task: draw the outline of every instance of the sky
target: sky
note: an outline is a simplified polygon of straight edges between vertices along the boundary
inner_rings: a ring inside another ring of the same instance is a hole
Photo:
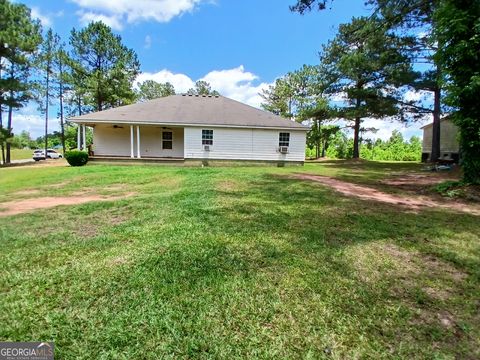
[[[261,99],[258,93],[287,72],[296,70],[304,64],[317,64],[320,47],[335,36],[339,24],[347,22],[354,16],[368,15],[371,11],[362,0],[334,1],[332,9],[301,15],[290,11],[288,6],[294,4],[296,0],[22,0],[16,0],[31,8],[33,17],[40,19],[44,29],[52,28],[67,44],[71,28],[80,29],[92,21],[102,21],[120,35],[124,44],[136,52],[141,64],[141,73],[136,80],[141,81],[151,79],[160,82],[170,81],[178,92],[185,92],[198,80],[206,80],[223,95],[256,107],[260,107]],[[33,102],[15,114],[13,127],[15,134],[27,129],[34,138],[43,135],[44,119]],[[376,127],[380,131],[369,137],[387,139],[394,128],[400,130],[404,136],[421,135],[420,129],[429,119],[406,127],[398,123],[367,119],[364,127]],[[56,131],[59,127],[56,108],[50,114],[49,128]]]

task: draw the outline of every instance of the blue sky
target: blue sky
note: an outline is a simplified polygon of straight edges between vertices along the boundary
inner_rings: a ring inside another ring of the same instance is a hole
[[[154,79],[161,82],[168,81],[173,83],[179,92],[187,90],[196,80],[204,79],[224,95],[258,107],[261,101],[257,93],[288,71],[296,70],[304,64],[314,64],[318,62],[318,52],[323,44],[333,37],[339,24],[349,21],[352,16],[360,16],[370,13],[363,0],[335,1],[332,10],[311,13],[303,16],[289,11],[289,5],[294,4],[294,0],[111,0],[25,0],[21,2],[32,8],[32,15],[40,19],[45,28],[52,27],[67,43],[71,27],[80,28],[94,20],[102,20],[122,37],[124,44],[136,51],[140,60],[142,73],[138,80]],[[16,115],[14,128],[16,132],[27,128],[35,138],[42,133],[42,118],[32,103]],[[375,137],[387,137],[393,128],[398,128],[407,136],[418,133],[418,126],[404,128],[397,124],[383,124],[377,121],[374,125],[381,128]],[[55,129],[59,126],[53,109],[51,127]]]

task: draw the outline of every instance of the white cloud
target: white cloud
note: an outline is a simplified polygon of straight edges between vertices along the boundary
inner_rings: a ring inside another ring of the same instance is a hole
[[[254,85],[254,81],[258,80],[258,76],[250,72],[246,72],[243,65],[236,68],[227,70],[213,71],[204,76],[201,80],[206,81],[211,84],[212,88],[218,91],[225,96],[236,100],[256,107],[260,106],[262,100],[259,94],[263,89],[267,88],[269,84],[265,83]]]
[[[39,19],[42,26],[45,27],[51,27],[52,25],[52,21],[51,17],[41,13],[39,8],[37,7],[32,7],[31,10],[31,17],[34,18]]]
[[[118,0],[114,1],[110,0],[71,0],[83,9],[80,15],[82,24],[85,21],[84,16],[86,13],[90,17],[95,16],[103,21],[108,25],[106,21],[116,25],[116,29],[120,31],[119,25],[125,22],[134,23],[151,20],[164,23],[169,21],[176,17],[195,10],[199,4],[206,0]]]
[[[35,139],[39,137],[44,135],[45,120],[45,116],[38,110],[37,106],[34,102],[30,102],[23,108],[13,113],[12,124],[14,134],[18,134],[24,130],[29,131],[32,138]],[[54,131],[59,131],[59,119],[55,118],[51,113],[49,120],[48,127],[48,132],[51,133]]]
[[[363,119],[361,127],[364,128],[373,128],[378,130],[375,132],[367,132],[362,135],[363,138],[376,139],[388,140],[394,130],[398,130],[403,136],[407,140],[413,136],[417,136],[421,138],[423,134],[420,128],[425,125],[432,122],[432,116],[427,114],[421,119],[414,122],[404,123],[397,121],[386,119],[367,118]],[[347,121],[341,120],[335,123],[342,127],[347,125]],[[346,129],[348,136],[353,137],[353,129]]]
[[[82,25],[87,25],[92,22],[101,22],[115,30],[119,31],[123,29],[123,25],[120,17],[114,15],[110,16],[98,13],[78,11],[77,14],[80,18],[79,20]]]
[[[175,88],[176,92],[181,93],[185,92],[189,89],[194,86],[194,82],[191,78],[186,75],[182,74],[175,74],[168,70],[164,69],[156,73],[150,73],[146,72],[139,75],[136,80],[136,83],[140,83],[149,80],[153,80],[160,83],[170,82]]]
[[[244,66],[242,65],[236,68],[224,70],[215,70],[208,73],[199,79],[209,82],[213,90],[219,91],[222,95],[259,108],[262,100],[259,94],[262,90],[268,87],[268,83],[255,84],[258,80],[258,76],[250,72],[245,71]],[[175,74],[165,69],[155,73],[142,73],[137,77],[136,82],[142,82],[146,80],[153,80],[161,83],[168,82],[172,83],[178,93],[184,93],[194,86],[195,81],[185,74]]]
[[[146,35],[144,42],[144,48],[146,49],[150,49],[152,44],[152,40],[150,35]]]

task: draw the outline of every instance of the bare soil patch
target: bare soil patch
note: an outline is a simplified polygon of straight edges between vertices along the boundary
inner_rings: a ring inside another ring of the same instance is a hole
[[[398,189],[421,194],[431,192],[431,187],[446,181],[458,181],[461,177],[460,171],[458,168],[454,170],[446,172],[429,172],[401,174],[395,174],[384,180],[380,181],[381,184],[394,187]]]
[[[112,201],[126,198],[131,196],[135,193],[127,193],[117,196],[106,196],[90,194],[79,194],[75,196],[63,197],[43,197],[5,202],[0,204],[0,217],[15,215],[34,211],[40,209],[50,208],[62,205],[77,205],[95,201]]]
[[[29,190],[24,190],[15,192],[13,195],[27,196],[34,195],[38,194],[40,191],[36,189],[31,189]]]
[[[473,205],[457,202],[445,203],[432,200],[428,198],[416,196],[411,196],[407,197],[386,193],[367,186],[355,184],[323,176],[307,174],[295,174],[294,177],[298,179],[314,181],[330,187],[342,194],[346,196],[359,198],[364,200],[375,201],[398,206],[412,210],[419,210],[425,208],[439,208],[448,209],[480,216],[480,208]]]

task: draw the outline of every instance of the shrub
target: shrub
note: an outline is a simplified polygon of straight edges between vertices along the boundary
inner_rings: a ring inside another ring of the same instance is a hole
[[[65,154],[65,158],[70,165],[73,166],[81,166],[85,165],[88,161],[89,157],[87,152],[76,150],[72,150],[74,151],[67,151]]]

